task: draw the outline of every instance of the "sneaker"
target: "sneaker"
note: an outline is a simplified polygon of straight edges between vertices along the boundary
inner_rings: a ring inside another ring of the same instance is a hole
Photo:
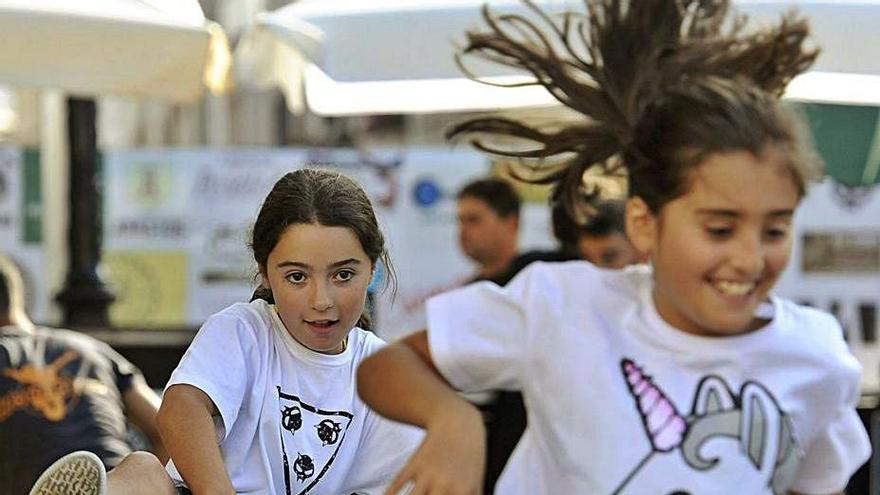
[[[106,495],[107,488],[106,471],[102,461],[94,454],[87,451],[77,451],[60,458],[42,473],[28,495]]]

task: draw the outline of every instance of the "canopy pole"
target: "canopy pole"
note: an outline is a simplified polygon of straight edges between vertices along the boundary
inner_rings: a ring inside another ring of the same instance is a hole
[[[72,327],[109,327],[109,306],[116,298],[101,279],[97,271],[101,253],[102,225],[100,212],[102,196],[98,171],[96,108],[95,100],[91,98],[71,98],[67,98],[70,165],[69,212],[68,240],[69,244],[69,264],[65,284],[56,299],[62,307],[64,325]]]

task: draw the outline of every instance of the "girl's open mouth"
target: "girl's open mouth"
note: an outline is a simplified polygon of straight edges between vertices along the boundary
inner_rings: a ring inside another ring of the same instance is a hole
[[[331,332],[339,320],[304,320],[311,330],[319,334],[326,334]]]

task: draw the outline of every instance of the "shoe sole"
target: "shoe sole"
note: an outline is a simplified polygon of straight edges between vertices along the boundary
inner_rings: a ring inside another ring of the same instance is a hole
[[[90,452],[75,452],[60,459],[50,466],[40,477],[28,495],[104,495],[106,491],[106,474],[104,466],[98,457]]]

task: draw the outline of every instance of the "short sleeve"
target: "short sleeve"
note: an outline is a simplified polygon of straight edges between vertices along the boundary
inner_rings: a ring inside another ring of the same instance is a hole
[[[250,327],[242,318],[223,313],[213,316],[202,326],[169,379],[166,390],[173,385],[186,384],[196,387],[208,395],[219,411],[221,419],[218,441],[225,439],[228,432],[236,421],[254,372],[258,365],[254,357],[250,357],[257,345]]]
[[[530,266],[503,288],[489,282],[480,282],[433,297],[427,302],[428,338],[430,350],[435,366],[452,386],[463,392],[475,392],[489,390],[519,390],[523,387],[521,378],[529,344],[527,322],[523,308],[532,291],[534,268]]]
[[[114,382],[121,395],[123,395],[131,388],[135,378],[141,376],[140,370],[134,365],[110,346],[102,342],[98,342],[97,349],[100,354],[111,364]]]
[[[800,467],[799,475],[791,489],[797,492],[811,494],[829,494],[843,491],[852,475],[870,458],[871,452],[870,440],[863,424],[856,411],[860,390],[859,384],[860,368],[850,355],[850,366],[845,367],[844,371],[847,378],[841,379],[839,389],[844,397],[839,402],[839,406],[834,410],[826,426],[821,429],[809,445],[805,446],[805,457]]]

